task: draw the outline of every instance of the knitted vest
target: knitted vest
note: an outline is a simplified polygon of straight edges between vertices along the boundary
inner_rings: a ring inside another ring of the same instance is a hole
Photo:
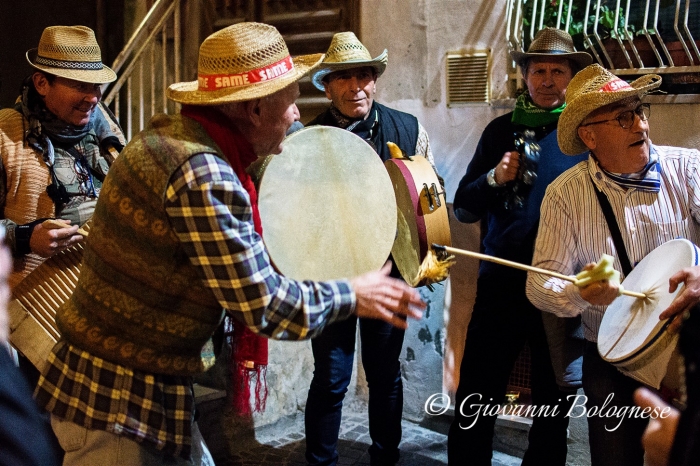
[[[20,225],[28,223],[38,218],[55,217],[55,207],[53,202],[46,192],[46,188],[51,182],[50,174],[48,168],[40,155],[27,145],[24,137],[26,121],[20,113],[12,109],[2,109],[0,113],[0,145],[6,185],[5,202],[2,217],[10,220]],[[11,289],[43,261],[44,259],[34,253],[21,257],[15,257],[13,265],[13,271],[9,279]]]
[[[146,130],[136,136],[122,152],[110,169],[94,212],[91,232],[86,242],[80,279],[71,299],[57,312],[56,321],[64,339],[98,357],[145,372],[172,375],[190,375],[203,371],[200,351],[223,317],[223,311],[211,290],[205,287],[169,224],[164,205],[167,183],[177,168],[190,157],[198,153],[212,153],[224,158],[215,144],[198,123],[181,116],[158,115],[151,120]]]

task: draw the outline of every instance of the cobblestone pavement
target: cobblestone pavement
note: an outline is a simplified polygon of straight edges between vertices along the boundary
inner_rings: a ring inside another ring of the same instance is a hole
[[[206,427],[212,423],[202,421],[218,412],[214,410],[203,414],[204,419],[200,419],[200,427],[218,466],[288,466],[305,465],[304,454],[305,445],[303,421],[303,415],[285,419],[272,425],[256,429],[254,435],[247,438],[228,439],[225,432],[214,432]],[[447,465],[446,445],[447,437],[444,433],[404,420],[402,424],[403,430],[399,466],[436,466]],[[343,414],[338,450],[340,458],[337,465],[349,466],[353,465],[362,466],[370,464],[367,449],[370,444],[366,413],[350,413]],[[521,458],[494,451],[493,466],[520,466]],[[444,426],[438,430],[444,430]]]

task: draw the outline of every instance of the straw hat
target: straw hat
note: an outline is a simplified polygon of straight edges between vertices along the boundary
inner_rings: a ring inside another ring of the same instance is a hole
[[[537,32],[534,39],[530,45],[527,52],[514,51],[510,53],[512,59],[519,65],[523,67],[527,59],[535,57],[549,57],[553,55],[562,58],[566,58],[575,61],[581,69],[593,63],[591,55],[585,52],[579,52],[575,51],[573,41],[570,35],[566,32],[560,29],[550,27],[546,27]]]
[[[275,27],[265,24],[250,22],[245,22],[232,25],[212,34],[204,40],[199,49],[198,74],[198,81],[176,83],[169,86],[166,94],[169,99],[185,104],[196,105],[214,105],[256,99],[275,93],[300,79],[319,64],[323,54],[305,55],[292,58],[282,36]]]
[[[100,47],[97,43],[94,33],[90,28],[83,26],[51,26],[44,29],[37,48],[30,49],[26,54],[27,60],[31,66],[39,70],[58,76],[83,82],[101,84],[115,81],[117,77],[114,71],[102,63]]]
[[[558,122],[558,141],[561,151],[568,155],[576,155],[588,150],[586,145],[582,142],[578,135],[577,130],[585,118],[593,111],[604,106],[635,96],[642,96],[652,90],[659,87],[661,83],[661,76],[654,74],[645,75],[630,83],[624,81],[597,64],[592,64],[576,74],[567,87],[566,98],[567,105],[562,112]]]
[[[386,67],[388,59],[388,53],[386,49],[380,55],[373,59],[368,50],[359,40],[353,32],[341,32],[334,35],[321,66],[313,75],[311,80],[315,87],[321,91],[325,90],[323,83],[323,78],[332,72],[347,69],[369,66],[374,68],[378,78],[383,73]]]

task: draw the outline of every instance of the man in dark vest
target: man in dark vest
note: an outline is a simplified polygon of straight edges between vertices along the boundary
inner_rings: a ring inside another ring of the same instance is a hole
[[[387,50],[373,59],[367,49],[352,32],[336,33],[320,67],[312,76],[314,86],[323,91],[331,102],[331,106],[308,124],[343,128],[359,136],[371,145],[384,162],[391,157],[386,142],[394,142],[407,155],[423,155],[434,166],[427,133],[414,116],[389,108],[374,101],[377,79],[385,70],[387,63]],[[354,359],[357,318],[351,318],[328,327],[322,335],[312,340],[315,369],[308,396],[305,415],[306,441],[306,461],[312,465],[335,465],[338,460],[337,447],[343,400],[351,378]],[[399,359],[405,331],[375,320],[360,318],[359,323],[363,365],[369,389],[369,426],[372,443],[369,450],[372,465],[393,465],[399,460],[403,393]],[[391,275],[399,277],[396,268]]]
[[[279,274],[271,264],[263,239],[255,185],[245,170],[259,155],[278,154],[288,128],[300,117],[295,102],[299,94],[298,81],[319,63],[321,55],[292,58],[280,33],[272,26],[256,23],[238,23],[211,34],[200,47],[197,81],[171,84],[166,95],[183,106],[179,115],[154,115],[147,128],[132,139],[109,170],[93,216],[93,227],[86,243],[79,283],[69,301],[57,311],[56,321],[62,337],[53,348],[35,394],[38,403],[52,414],[52,426],[65,452],[64,465],[105,464],[214,464],[194,423],[193,376],[203,371],[201,350],[228,311],[236,320],[235,326],[269,338],[296,340],[313,337],[331,323],[354,316],[375,317],[405,328],[405,317],[420,318],[422,303],[419,294],[400,281],[388,277],[389,267],[348,280],[296,282]]]

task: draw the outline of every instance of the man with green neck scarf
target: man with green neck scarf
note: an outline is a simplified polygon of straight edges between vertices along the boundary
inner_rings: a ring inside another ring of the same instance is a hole
[[[565,92],[568,84],[577,71],[591,63],[591,55],[574,50],[572,39],[565,31],[546,27],[537,33],[527,52],[511,52],[512,59],[520,66],[526,86],[526,91],[517,98],[515,110],[493,120],[483,132],[474,155],[457,190],[453,204],[457,219],[468,224],[482,220],[482,249],[486,254],[530,265],[539,219],[539,207],[547,185],[564,171],[586,157],[570,157],[561,153],[557,145],[556,130],[558,119],[565,105]],[[485,261],[480,264],[475,305],[468,328],[455,403],[455,418],[448,434],[448,459],[450,465],[490,465],[496,415],[476,414],[475,404],[504,404],[510,371],[527,342],[531,353],[531,404],[551,410],[557,409],[558,414],[534,416],[529,435],[529,443],[522,465],[566,465],[568,419],[562,402],[580,386],[580,361],[582,342],[571,355],[559,350],[551,356],[541,312],[528,301],[525,294],[526,272]],[[516,148],[516,134],[531,130],[540,147],[539,160],[528,166],[532,178],[524,184],[519,168],[525,161]],[[561,344],[567,327],[577,328],[577,322],[561,320],[554,322]],[[519,201],[513,202],[516,185]],[[550,338],[549,345],[556,345],[555,338]]]
[[[14,268],[9,278],[10,289],[14,289],[25,277],[47,258],[84,240],[78,230],[92,215],[105,177],[112,160],[126,142],[121,129],[109,110],[100,103],[103,84],[117,80],[114,71],[102,64],[101,52],[93,31],[85,26],[51,26],[44,29],[38,47],[26,52],[27,61],[35,70],[22,82],[21,93],[14,107],[0,110],[0,222],[7,231],[6,241],[13,255]],[[54,342],[29,314],[15,313],[11,315],[11,342],[35,364],[39,364],[43,356],[38,348],[50,348]],[[38,371],[21,355],[19,364],[33,385],[38,378]],[[48,218],[61,220],[51,228],[42,223]],[[48,338],[46,345],[36,340]]]

